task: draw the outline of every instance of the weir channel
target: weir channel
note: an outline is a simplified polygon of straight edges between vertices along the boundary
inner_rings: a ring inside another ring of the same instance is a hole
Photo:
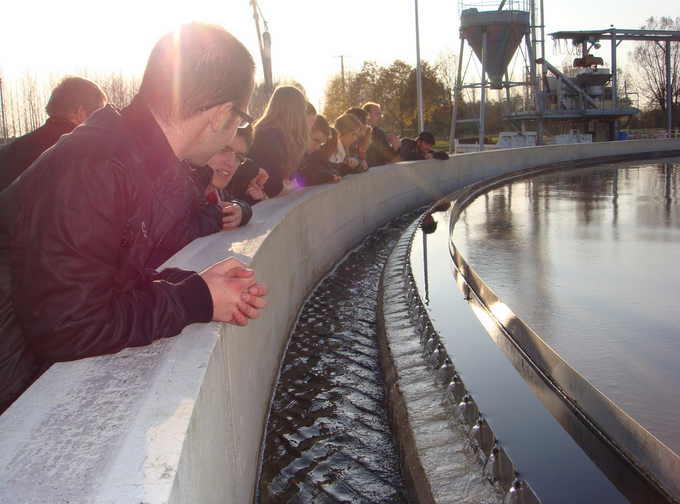
[[[631,414],[671,446],[677,441],[675,426],[677,367],[677,312],[673,307],[677,298],[677,208],[677,158],[659,162],[640,162],[528,174],[456,192],[454,212],[429,214],[414,239],[411,266],[426,311],[455,368],[456,379],[463,379],[481,414],[516,465],[520,475],[544,502],[678,502],[678,456],[626,415]],[[549,343],[569,356],[568,365],[513,314],[514,309],[541,328]],[[594,389],[578,372],[595,381],[605,395]],[[640,268],[642,258],[655,258],[653,263]],[[467,302],[456,300],[455,293],[461,291]],[[639,374],[630,371],[647,368],[650,372]],[[626,412],[609,402],[611,396]],[[498,287],[498,297],[488,286]],[[666,393],[651,394],[666,387]]]
[[[200,271],[226,256],[235,255],[256,270],[259,279],[270,285],[269,307],[246,329],[214,324],[192,325],[177,337],[113,355],[54,365],[0,417],[0,494],[6,502],[252,502],[255,497],[261,451],[270,402],[289,335],[306,297],[337,261],[373,231],[395,218],[467,185],[516,170],[588,160],[594,161],[680,153],[680,139],[631,141],[515,149],[457,155],[446,161],[409,162],[386,166],[343,180],[342,184],[305,189],[286,198],[260,203],[249,226],[194,241],[165,264]]]

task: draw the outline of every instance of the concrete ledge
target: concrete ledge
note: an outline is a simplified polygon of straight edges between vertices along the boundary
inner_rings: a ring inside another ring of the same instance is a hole
[[[538,147],[458,155],[447,161],[408,162],[374,169],[363,175],[350,177],[337,185],[309,188],[279,200],[269,200],[256,206],[252,222],[244,228],[196,240],[166,263],[198,271],[229,255],[235,255],[254,267],[259,279],[270,285],[269,307],[245,329],[218,324],[192,325],[177,337],[143,348],[129,349],[113,355],[54,365],[0,419],[0,502],[147,502],[252,502],[254,495],[263,436],[270,400],[289,333],[304,299],[325,272],[363,237],[390,219],[471,183],[522,168],[587,159],[612,159],[623,156],[680,151],[680,140],[635,141]]]

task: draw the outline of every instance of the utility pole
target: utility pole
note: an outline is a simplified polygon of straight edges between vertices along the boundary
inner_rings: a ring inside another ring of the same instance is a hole
[[[267,102],[273,93],[273,82],[271,58],[271,38],[266,21],[263,16],[261,10],[258,5],[256,0],[250,0],[250,4],[253,8],[253,17],[255,21],[262,62],[264,77],[264,89]],[[264,33],[261,33],[259,19],[261,15],[264,27]]]
[[[345,78],[344,61],[344,57],[352,57],[348,55],[340,55],[334,57],[339,57],[341,61],[341,73],[342,83],[343,93],[348,101],[349,103],[349,99],[346,84]]]
[[[415,134],[420,134],[424,129],[423,99],[422,92],[422,75],[419,45],[419,32],[418,9],[418,0],[415,0],[415,11],[416,33],[417,68],[417,91],[418,113],[418,117],[419,131]]]

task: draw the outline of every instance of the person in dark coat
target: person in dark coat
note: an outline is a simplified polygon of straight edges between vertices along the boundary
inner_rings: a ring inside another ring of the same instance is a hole
[[[222,27],[193,22],[161,38],[152,51],[138,94],[129,106],[119,112],[109,105],[98,111],[72,133],[63,137],[0,195],[0,413],[10,406],[52,363],[108,354],[179,334],[189,324],[214,320],[245,326],[265,305],[266,285],[258,284],[253,271],[232,256],[199,273],[170,267],[159,273],[148,266],[153,252],[168,231],[191,210],[198,196],[189,165],[202,166],[230,141],[245,114],[254,85],[254,61],[245,47]]]
[[[434,159],[444,160],[449,159],[449,155],[443,151],[432,150],[432,146],[436,143],[433,133],[423,131],[416,139],[402,138],[400,146],[400,155],[403,161]]]
[[[376,103],[368,102],[363,107],[368,113],[368,124],[372,129],[371,137],[372,141],[371,145],[367,151],[367,159],[368,167],[380,166],[398,161],[400,160],[398,154],[400,146],[398,137],[393,133],[388,133],[379,127],[382,120],[382,111],[380,106]]]
[[[331,129],[326,119],[321,115],[317,115],[314,122],[311,127],[310,140],[307,151],[303,157],[299,168],[295,176],[298,186],[303,187],[331,183],[340,182],[342,178],[339,172],[330,168],[321,153],[320,149],[331,137]]]
[[[309,124],[307,114],[307,102],[302,92],[293,86],[278,86],[274,92],[262,116],[254,125],[254,138],[247,154],[250,159],[266,171],[269,177],[264,186],[264,194],[266,198],[282,197],[290,193],[294,188],[289,179],[297,169],[306,150],[309,139]]]
[[[29,167],[46,150],[55,144],[62,135],[70,133],[74,128],[85,121],[92,113],[106,105],[107,98],[103,91],[94,83],[84,78],[68,75],[61,79],[52,92],[45,110],[48,116],[46,123],[35,130],[20,137],[0,149],[0,191],[4,190]]]

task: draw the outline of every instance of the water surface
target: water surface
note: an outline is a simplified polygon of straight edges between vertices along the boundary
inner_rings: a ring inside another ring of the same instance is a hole
[[[455,225],[453,241],[474,270],[504,302],[573,367],[620,407],[676,453],[680,453],[680,424],[676,421],[680,407],[680,293],[680,214],[678,205],[679,159],[661,163],[638,162],[621,165],[608,165],[549,173],[511,182],[480,196],[467,207]]]

